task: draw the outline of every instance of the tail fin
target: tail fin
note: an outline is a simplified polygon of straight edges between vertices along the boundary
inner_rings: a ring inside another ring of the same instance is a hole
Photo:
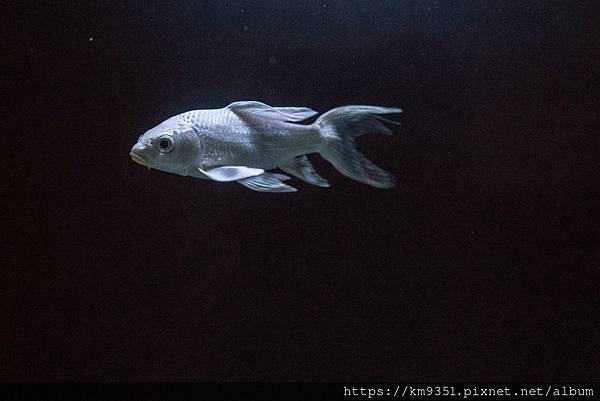
[[[395,176],[381,169],[375,165],[355,149],[355,138],[367,133],[373,132],[391,135],[391,130],[382,123],[400,124],[398,122],[387,120],[378,114],[400,113],[402,109],[372,106],[343,106],[331,110],[318,118],[314,124],[319,130],[324,140],[324,145],[320,151],[321,156],[331,163],[341,173],[350,178],[378,188],[392,188],[395,184]]]

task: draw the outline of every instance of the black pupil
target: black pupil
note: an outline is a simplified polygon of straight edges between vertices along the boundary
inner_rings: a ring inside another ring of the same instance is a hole
[[[160,148],[165,149],[167,149],[169,147],[170,143],[167,139],[161,139],[159,142],[159,144]]]

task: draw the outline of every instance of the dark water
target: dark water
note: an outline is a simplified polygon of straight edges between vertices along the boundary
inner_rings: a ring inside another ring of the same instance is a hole
[[[3,287],[0,380],[520,380],[599,380],[599,167],[598,14],[589,2],[324,1],[97,2],[69,7],[21,5],[3,14],[9,60],[1,81],[8,116],[4,138],[9,206],[2,211],[9,239],[0,279]],[[218,108],[237,100],[258,100],[275,106],[306,106],[322,111],[344,104],[372,104],[404,108],[394,137],[366,136],[359,143],[364,154],[398,176],[399,187],[384,192],[345,178],[316,156],[317,169],[334,185],[329,190],[294,181],[300,192],[290,194],[261,194],[236,184],[224,185],[147,170],[130,160],[128,153],[140,134],[166,118],[189,109]]]

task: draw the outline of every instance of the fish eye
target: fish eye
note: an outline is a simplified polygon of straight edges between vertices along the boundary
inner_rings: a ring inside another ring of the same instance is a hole
[[[161,153],[167,153],[171,151],[173,149],[174,143],[173,139],[170,136],[166,135],[161,137],[158,140],[158,146]]]

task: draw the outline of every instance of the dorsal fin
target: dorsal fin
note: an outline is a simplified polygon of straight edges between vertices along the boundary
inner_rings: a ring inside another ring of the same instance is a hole
[[[287,122],[298,122],[309,118],[319,113],[318,112],[309,108],[303,107],[273,107],[263,103],[255,101],[241,101],[232,103],[226,107],[241,117],[277,120]]]

